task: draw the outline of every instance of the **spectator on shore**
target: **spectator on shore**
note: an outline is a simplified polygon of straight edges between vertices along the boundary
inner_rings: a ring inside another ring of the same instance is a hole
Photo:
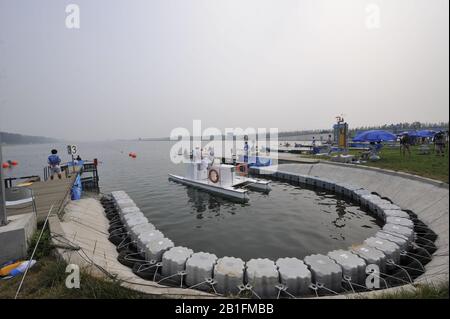
[[[57,155],[57,151],[58,150],[54,149],[52,150],[51,151],[51,155],[49,155],[48,159],[48,163],[50,171],[50,179],[53,180],[54,178],[54,174],[57,174],[59,179],[61,179],[62,178],[60,165],[61,161],[60,157]]]
[[[333,144],[331,133],[329,136],[328,134],[327,143],[327,144],[332,145],[332,142]]]
[[[445,139],[444,132],[440,131],[442,132],[438,132],[434,137],[435,148],[436,154],[437,156],[442,155],[440,156],[445,156],[445,143],[446,145]]]
[[[406,155],[406,151],[407,151],[409,156],[411,156],[410,146],[411,144],[411,140],[409,135],[408,134],[404,134],[400,139],[400,152],[403,157],[407,156]]]

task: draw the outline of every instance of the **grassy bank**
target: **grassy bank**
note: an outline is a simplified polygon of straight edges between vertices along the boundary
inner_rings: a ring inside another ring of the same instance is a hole
[[[44,233],[37,251],[34,257],[37,261],[36,265],[30,269],[25,280],[18,298],[43,298],[52,299],[56,298],[61,299],[65,298],[90,299],[117,299],[122,298],[143,299],[152,298],[153,296],[141,293],[122,287],[119,281],[110,279],[94,277],[82,270],[80,272],[80,289],[70,289],[66,287],[65,283],[68,273],[65,272],[67,264],[63,261],[56,259],[52,254],[53,249],[50,238],[50,234],[48,228]],[[18,276],[14,278],[6,280],[0,280],[0,299],[14,298],[22,276]],[[34,246],[39,230],[32,242],[31,248]]]
[[[448,183],[449,181],[449,158],[448,151],[446,151],[445,156],[437,156],[433,153],[428,155],[420,155],[418,146],[411,147],[411,156],[407,156],[403,157],[398,149],[389,148],[385,147],[381,150],[380,155],[381,159],[377,161],[369,161],[358,165],[363,165],[408,173],[434,179]],[[358,156],[362,152],[350,150],[350,154]],[[311,156],[318,159],[330,159],[330,157],[324,156]]]
[[[449,179],[449,161],[448,152],[445,153],[445,156],[436,156],[435,154],[421,155],[419,153],[419,147],[411,147],[411,156],[406,155],[404,158],[398,149],[383,148],[380,154],[381,160],[374,162],[368,161],[364,165],[405,172],[442,181],[448,183]]]
[[[415,291],[406,290],[402,290],[395,292],[385,293],[381,293],[376,299],[449,299],[449,286],[448,282],[440,284],[436,285],[428,284],[430,285],[417,285]]]

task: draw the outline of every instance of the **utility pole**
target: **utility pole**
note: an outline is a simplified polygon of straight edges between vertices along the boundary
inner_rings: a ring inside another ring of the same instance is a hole
[[[0,135],[0,226],[6,225],[7,223],[6,209],[5,198],[5,188],[3,170],[2,163],[3,165],[2,154],[2,145],[1,132]]]

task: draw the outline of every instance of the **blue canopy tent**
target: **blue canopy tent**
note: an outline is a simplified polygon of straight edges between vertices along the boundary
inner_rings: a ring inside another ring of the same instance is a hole
[[[423,138],[433,138],[436,133],[435,131],[429,130],[421,130],[417,131],[415,136]]]
[[[358,134],[357,135],[357,136],[353,138],[352,142],[374,142],[391,141],[395,141],[397,138],[397,136],[389,132],[382,130],[368,130],[370,131],[365,131]]]
[[[417,132],[418,131],[412,130],[408,131],[404,131],[400,133],[397,134],[397,136],[399,136],[408,135],[412,137],[416,136]]]

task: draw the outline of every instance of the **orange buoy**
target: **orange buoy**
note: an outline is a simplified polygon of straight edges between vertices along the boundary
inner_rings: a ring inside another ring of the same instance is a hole
[[[18,161],[14,160],[13,161],[12,160],[10,164],[13,166],[17,166],[18,165]]]
[[[6,163],[2,163],[2,168],[8,168],[11,166],[9,164],[5,162]]]

